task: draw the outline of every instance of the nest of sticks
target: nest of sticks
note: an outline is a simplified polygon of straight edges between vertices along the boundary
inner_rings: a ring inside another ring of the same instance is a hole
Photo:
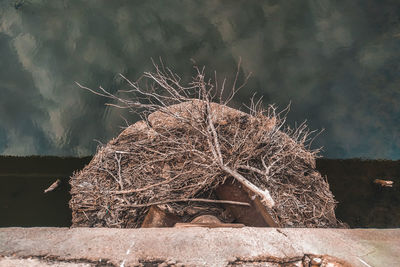
[[[223,221],[228,221],[222,205],[225,201],[217,199],[214,190],[229,178],[244,186],[260,199],[278,225],[282,227],[341,227],[334,214],[336,203],[327,182],[315,169],[315,161],[318,151],[309,148],[310,132],[304,123],[294,129],[285,126],[285,117],[272,106],[264,108],[260,101],[251,101],[248,114],[226,106],[239,88],[232,87],[226,101],[215,102],[215,91],[224,96],[224,85],[220,86],[215,82],[204,80],[204,70],[196,69],[196,74],[187,86],[181,85],[181,79],[168,69],[155,65],[155,71],[146,73],[139,82],[132,82],[121,75],[129,83],[131,97],[122,97],[102,89],[94,90],[78,85],[96,94],[118,101],[117,107],[127,108],[142,115],[143,119],[127,128],[117,137],[104,146],[100,147],[91,162],[84,169],[71,176],[71,192],[72,226],[135,228],[140,226],[150,207],[154,205],[187,221],[204,212],[212,213]],[[153,82],[143,90],[142,82],[147,79]]]

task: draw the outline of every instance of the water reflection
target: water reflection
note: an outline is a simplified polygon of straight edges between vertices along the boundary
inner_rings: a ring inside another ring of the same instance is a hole
[[[344,1],[160,1],[96,1],[5,0],[0,3],[0,154],[22,155],[37,154],[70,155],[87,155],[93,153],[97,144],[93,139],[105,142],[119,131],[119,126],[124,124],[120,111],[103,106],[105,100],[78,89],[74,80],[94,88],[100,85],[113,91],[126,87],[118,77],[118,72],[134,79],[151,67],[150,58],[161,57],[179,73],[186,77],[191,75],[191,58],[207,66],[210,71],[216,69],[221,77],[231,74],[240,56],[243,62],[242,74],[253,73],[252,79],[245,90],[236,98],[237,102],[246,99],[256,91],[264,95],[267,102],[277,103],[283,107],[292,100],[291,122],[309,119],[312,128],[326,128],[326,132],[315,143],[325,147],[324,155],[330,157],[400,158],[400,108],[398,104],[400,97],[399,85],[400,29],[399,24],[400,4],[392,1],[363,1],[359,3]]]

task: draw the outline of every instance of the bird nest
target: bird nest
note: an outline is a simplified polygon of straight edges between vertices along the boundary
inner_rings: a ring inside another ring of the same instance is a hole
[[[204,72],[199,70],[189,86],[181,86],[179,77],[168,70],[156,66],[155,73],[145,73],[144,77],[153,81],[153,85],[143,90],[140,83],[128,82],[135,97],[129,99],[112,94],[100,88],[96,91],[80,86],[97,94],[119,101],[118,107],[128,108],[143,115],[143,119],[125,129],[119,136],[100,148],[89,164],[71,177],[71,192],[72,226],[139,228],[152,205],[177,216],[185,223],[199,214],[209,213],[216,216],[223,222],[235,222],[229,219],[223,204],[227,202],[218,198],[214,190],[227,181],[234,181],[247,189],[253,199],[258,197],[277,225],[283,227],[337,227],[341,225],[336,219],[334,211],[336,203],[326,180],[316,171],[315,160],[318,151],[309,149],[308,143],[310,134],[305,124],[293,129],[284,126],[285,120],[272,106],[264,109],[261,103],[252,101],[248,114],[228,107],[226,102],[215,103],[211,92],[222,92],[224,88],[218,88],[216,83],[204,81]],[[232,205],[244,205],[232,201]],[[236,92],[233,87],[231,97]]]

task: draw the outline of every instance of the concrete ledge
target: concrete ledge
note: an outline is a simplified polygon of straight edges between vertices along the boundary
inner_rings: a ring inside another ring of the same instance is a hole
[[[288,263],[298,267],[305,255],[329,255],[342,260],[353,266],[367,267],[372,266],[398,266],[400,259],[400,229],[300,229],[250,228],[245,227],[240,229],[222,228],[213,229],[203,228],[185,228],[181,229],[171,228],[134,229],[76,228],[0,228],[0,266],[130,266],[152,264],[172,265],[215,266],[238,265],[279,266]]]

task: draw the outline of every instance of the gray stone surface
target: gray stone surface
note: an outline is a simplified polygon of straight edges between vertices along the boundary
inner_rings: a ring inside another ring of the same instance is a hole
[[[42,260],[35,258],[30,258],[22,259],[10,257],[2,257],[4,258],[0,258],[0,267],[23,267],[27,266],[32,267],[89,267],[93,266],[93,264],[87,263],[82,263],[64,262],[60,262],[48,260]]]
[[[212,229],[204,228],[183,228],[117,229],[93,228],[0,228],[0,266],[18,266],[19,260],[24,259],[26,263],[19,266],[42,266],[34,264],[42,262],[44,266],[88,266],[107,263],[116,266],[132,266],[141,263],[168,263],[201,266],[224,266],[239,259],[244,265],[249,266],[256,261],[278,261],[285,262],[302,258],[305,254],[330,255],[346,261],[354,266],[366,267],[371,266],[400,266],[400,229],[298,229],[250,228],[246,227],[241,229],[221,228]]]

